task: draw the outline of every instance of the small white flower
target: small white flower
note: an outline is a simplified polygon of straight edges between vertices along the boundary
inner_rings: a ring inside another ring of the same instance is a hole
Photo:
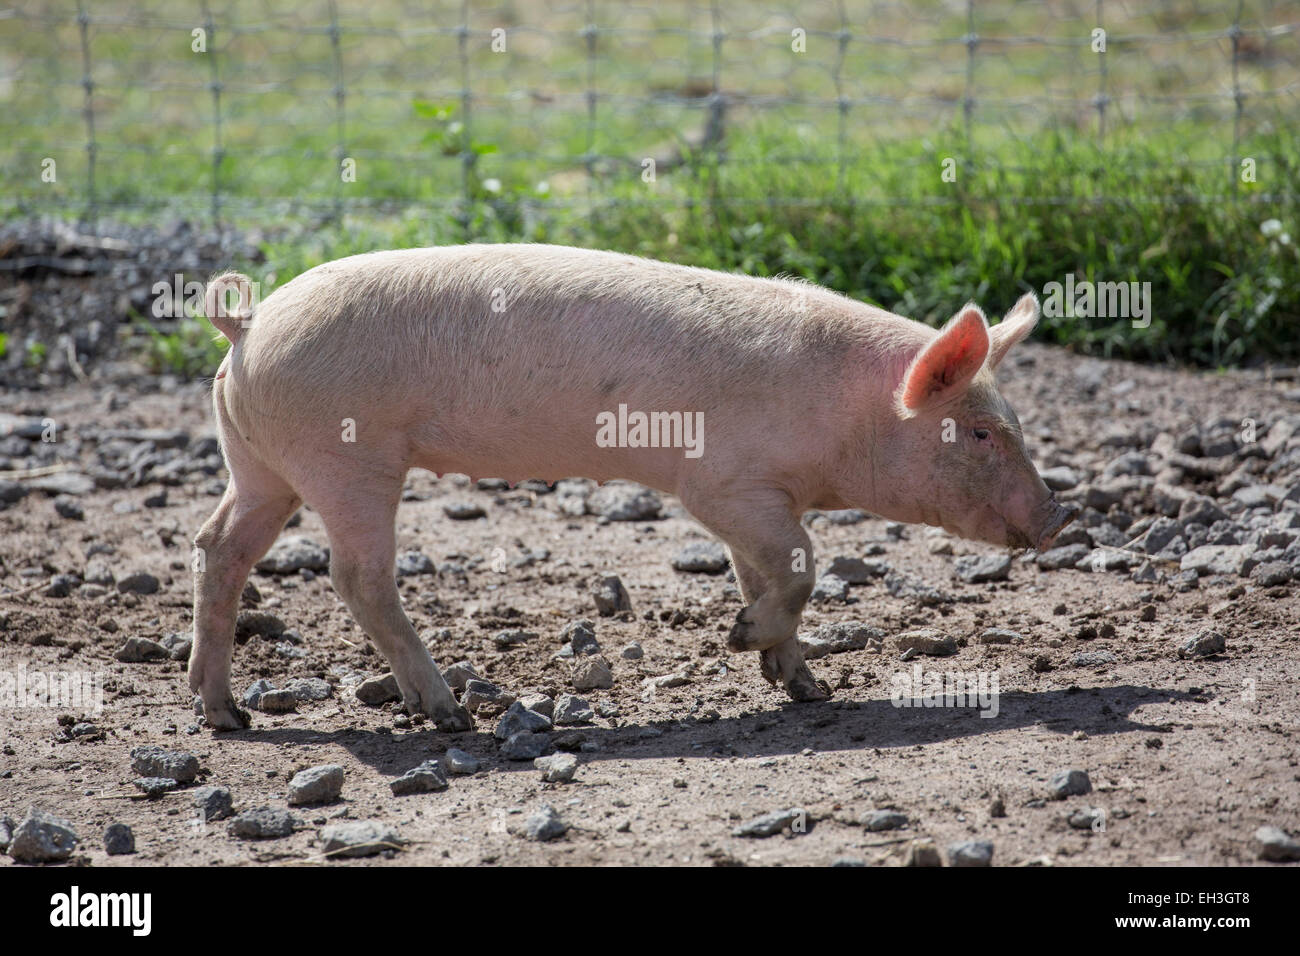
[[[538,181],[534,188],[537,195],[548,195],[550,191],[549,181]]]
[[[493,178],[483,179],[482,186],[485,191],[492,193],[500,193],[502,186],[500,180]]]
[[[1279,244],[1286,245],[1290,244],[1291,239],[1289,233],[1283,232],[1278,237]]]
[[[1266,237],[1271,238],[1282,232],[1282,223],[1277,218],[1265,220],[1260,226],[1261,233]]]

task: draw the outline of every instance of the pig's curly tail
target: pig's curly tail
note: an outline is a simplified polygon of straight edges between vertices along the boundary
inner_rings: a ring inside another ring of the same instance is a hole
[[[253,286],[247,276],[236,272],[227,272],[216,277],[207,284],[204,303],[206,318],[233,344],[238,341],[246,327],[246,322],[253,316]],[[227,307],[226,292],[233,288],[239,292],[239,303],[232,309]]]

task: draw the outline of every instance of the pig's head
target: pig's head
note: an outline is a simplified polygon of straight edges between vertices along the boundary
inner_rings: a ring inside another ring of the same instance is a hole
[[[994,371],[1012,347],[1027,336],[1038,321],[1039,307],[1034,294],[1022,297],[999,325],[990,328],[978,306],[967,305],[910,358],[893,393],[893,406],[876,452],[887,457],[883,468],[877,463],[876,496],[891,505],[880,513],[895,511],[905,519],[940,526],[962,537],[1000,545],[1044,549],[1078,511],[1056,501],[1030,461],[1016,415],[995,384]],[[881,471],[887,471],[887,490],[881,486]]]

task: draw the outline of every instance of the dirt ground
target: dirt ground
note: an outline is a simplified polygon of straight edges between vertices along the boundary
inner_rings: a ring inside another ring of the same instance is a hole
[[[502,760],[487,717],[471,732],[450,736],[354,697],[352,683],[387,670],[329,585],[328,576],[253,574],[261,609],[301,635],[300,645],[253,636],[235,647],[235,695],[259,678],[324,677],[334,696],[279,715],[254,711],[250,730],[219,734],[197,726],[183,661],[120,663],[114,657],[129,636],[156,639],[191,631],[189,541],[216,503],[226,473],[213,467],[76,495],[84,520],[60,516],[53,495],[35,491],[0,512],[0,670],[99,674],[105,686],[103,712],[44,706],[0,709],[0,815],[20,820],[33,805],[70,820],[82,839],[74,858],[100,865],[322,863],[321,827],[338,817],[381,820],[400,830],[405,850],[327,865],[482,864],[826,865],[840,859],[899,866],[913,840],[993,842],[993,865],[1257,865],[1252,836],[1261,825],[1300,830],[1296,681],[1300,674],[1300,631],[1294,587],[1231,574],[1180,581],[1178,563],[1154,566],[1156,581],[1134,581],[1131,571],[1042,570],[1029,554],[1015,557],[1007,580],[970,585],[954,574],[956,558],[998,550],[871,518],[850,525],[809,518],[820,568],[837,555],[886,561],[894,575],[852,587],[848,601],[810,605],[801,634],[831,622],[861,622],[885,631],[884,644],[821,657],[810,667],[837,688],[830,703],[793,704],[760,677],[757,655],[729,655],[724,642],[741,600],[729,576],[676,572],[669,562],[685,543],[708,537],[668,496],[660,520],[624,522],[562,512],[557,496],[528,488],[481,491],[463,477],[412,473],[399,517],[399,551],[421,550],[444,570],[400,579],[406,609],[441,667],[463,659],[512,695],[570,693],[570,662],[555,658],[564,625],[588,617],[614,675],[614,688],[581,693],[607,715],[568,731],[580,765],[572,783],[546,783],[531,763]],[[1085,498],[1108,462],[1215,419],[1257,422],[1261,435],[1300,412],[1292,374],[1249,370],[1219,375],[1087,360],[1046,346],[1027,345],[1000,375],[1040,467],[1071,466],[1084,481],[1065,497]],[[0,412],[57,422],[56,458],[92,463],[104,429],[184,429],[191,449],[213,431],[205,384],[149,389],[128,380],[5,394]],[[202,783],[229,787],[237,810],[286,806],[286,784],[297,769],[333,762],[347,771],[339,801],[295,810],[302,826],[284,839],[237,840],[222,821],[196,823],[189,787],[147,800],[133,786],[130,750],[148,744],[196,754]],[[987,718],[970,708],[895,707],[892,682],[918,664],[928,671],[990,672],[999,680],[998,714]],[[392,779],[451,746],[478,756],[483,768],[436,793],[393,797]],[[119,579],[141,570],[161,580],[154,595],[74,586],[65,598],[46,595],[51,575],[82,575],[93,556]],[[958,641],[956,656],[900,660],[896,636],[926,626]],[[631,596],[632,613],[600,618],[590,597],[594,580],[617,573]],[[766,839],[732,835],[746,820],[784,808],[803,808],[802,823]],[[543,802],[553,805],[570,830],[549,843],[524,838],[524,822]],[[1070,768],[1087,772],[1093,792],[1050,800],[1048,778]],[[1211,628],[1226,637],[1225,652],[1180,659],[1177,645]],[[101,834],[114,821],[133,827],[137,853],[107,856]],[[1109,506],[1113,524],[1153,513],[1147,488]],[[881,808],[906,814],[906,828],[873,832],[859,818]],[[306,508],[292,533],[328,544],[320,519]],[[442,506],[467,500],[483,506],[485,518],[451,521]],[[494,634],[524,628],[538,637],[500,650]],[[1105,826],[1072,827],[1071,813],[1101,808]],[[989,627],[1017,632],[1006,644],[980,642]],[[888,580],[928,584],[942,593],[928,598]],[[1187,475],[1184,487],[1214,494],[1204,478]],[[635,640],[645,654],[626,660],[619,650]],[[674,687],[650,687],[645,680],[672,674]],[[96,729],[71,737],[71,717]],[[492,567],[497,548],[510,558],[504,571]],[[1230,462],[1250,465],[1250,451],[1239,448]],[[144,504],[165,489],[165,505]],[[1293,438],[1272,460],[1296,450]]]

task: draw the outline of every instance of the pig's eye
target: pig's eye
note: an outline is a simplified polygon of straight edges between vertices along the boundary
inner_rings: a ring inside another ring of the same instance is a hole
[[[990,432],[988,429],[980,428],[974,428],[972,431],[973,436],[980,441],[987,441],[990,437]]]

